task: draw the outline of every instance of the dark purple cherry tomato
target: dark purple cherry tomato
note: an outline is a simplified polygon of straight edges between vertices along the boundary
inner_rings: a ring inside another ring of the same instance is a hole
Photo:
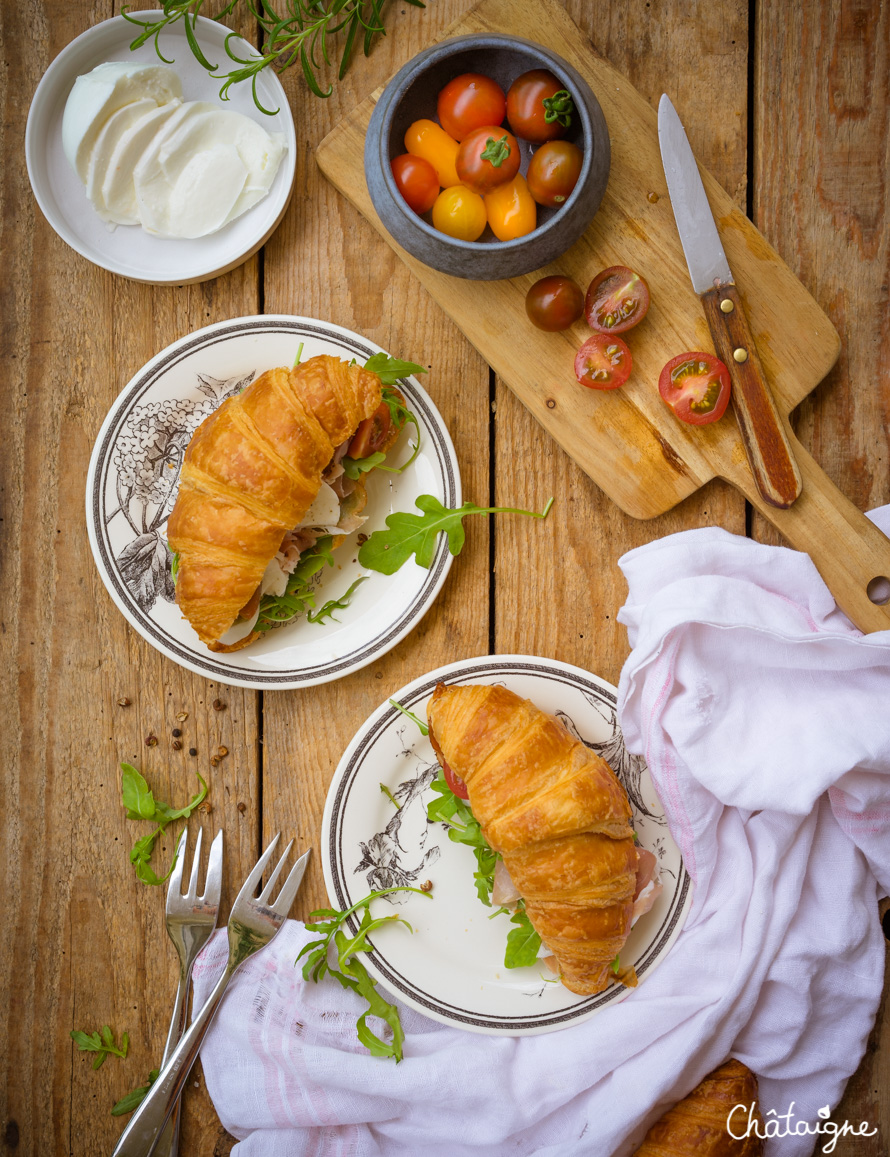
[[[562,276],[547,276],[535,282],[529,290],[526,299],[526,311],[531,322],[540,329],[551,332],[566,330],[583,315],[584,297],[582,290],[572,279]]]
[[[528,187],[535,201],[542,205],[558,207],[566,201],[577,183],[583,165],[583,154],[578,147],[568,141],[552,141],[542,145],[532,156],[527,173]]]

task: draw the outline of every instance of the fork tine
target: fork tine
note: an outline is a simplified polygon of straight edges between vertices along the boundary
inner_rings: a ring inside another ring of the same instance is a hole
[[[201,855],[203,831],[199,828],[197,833],[197,837],[193,857],[192,870],[190,876],[187,894],[190,897],[196,897],[199,872],[201,863]]]
[[[205,879],[205,889],[201,898],[204,903],[218,905],[221,894],[223,851],[223,832],[220,828],[211,845]]]
[[[177,844],[175,865],[170,875],[167,892],[167,910],[169,914],[171,903],[175,903],[175,899],[181,895],[181,887],[187,843],[188,830],[184,829],[181,833]]]
[[[276,881],[280,874],[294,841],[292,839],[288,844],[275,867],[267,883],[258,899],[258,903],[262,904],[266,904]]]
[[[263,873],[272,855],[280,837],[280,831],[272,839],[246,880],[236,898],[234,906],[240,903],[253,901],[255,891],[260,882]]]
[[[310,847],[300,858],[291,870],[281,890],[274,906],[274,911],[282,917],[286,918],[302,881],[311,851]]]

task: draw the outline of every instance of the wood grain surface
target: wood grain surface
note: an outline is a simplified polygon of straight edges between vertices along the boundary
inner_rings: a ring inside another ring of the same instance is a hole
[[[672,531],[714,524],[769,541],[777,537],[736,491],[717,479],[651,522],[623,514],[545,433],[363,218],[317,171],[313,150],[338,121],[469,7],[465,0],[435,0],[425,11],[393,4],[391,33],[355,64],[327,102],[311,96],[296,71],[284,76],[300,143],[294,197],[282,225],[257,259],[202,287],[152,288],[123,281],[91,266],[57,239],[35,206],[21,157],[30,97],[48,64],[70,39],[119,9],[108,0],[24,0],[0,5],[2,170],[0,187],[3,438],[0,456],[0,641],[6,678],[0,683],[0,861],[3,865],[0,1020],[5,1075],[0,1091],[0,1153],[106,1155],[121,1127],[109,1107],[158,1063],[177,970],[164,930],[164,891],[137,884],[126,857],[137,827],[123,818],[116,773],[121,758],[137,763],[164,800],[180,802],[193,792],[195,769],[210,777],[212,811],[199,822],[226,830],[228,899],[269,833],[281,829],[316,844],[324,795],[341,750],[370,709],[405,682],[441,662],[490,651],[536,653],[580,664],[616,682],[628,649],[616,617],[627,591],[617,561],[625,551]],[[255,693],[214,686],[164,660],[127,626],[103,590],[88,550],[83,510],[85,474],[93,439],[117,390],[161,347],[204,323],[264,310],[310,314],[358,329],[385,347],[430,366],[428,388],[453,432],[467,498],[538,507],[555,493],[564,515],[541,524],[523,519],[475,520],[441,596],[418,629],[381,661],[338,683],[297,692]],[[793,417],[800,441],[860,510],[888,501],[888,271],[887,200],[889,13],[878,1],[819,0],[797,7],[778,0],[650,3],[641,0],[567,0],[566,11],[653,106],[667,88],[702,160],[825,309],[843,339],[839,365]],[[886,994],[868,1052],[835,1117],[880,1127],[876,1138],[838,1141],[839,1157],[877,1157],[890,1147],[890,1021]],[[196,1069],[186,1095],[182,1157],[216,1157],[230,1148]],[[69,1039],[69,1030],[106,1024],[132,1035],[131,1056],[94,1072]],[[298,903],[300,917],[325,899],[317,859]],[[199,755],[170,748],[174,725]],[[221,743],[230,751],[216,768],[208,760]]]

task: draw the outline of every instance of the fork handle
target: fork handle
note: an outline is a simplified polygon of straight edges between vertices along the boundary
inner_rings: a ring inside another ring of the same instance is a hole
[[[112,1157],[150,1157],[159,1142],[160,1135],[177,1102],[189,1073],[197,1059],[202,1041],[212,1021],[227,986],[235,970],[228,965],[204,1005],[182,1037],[144,1099],[131,1118],[112,1153]]]
[[[180,976],[161,1064],[161,1069],[166,1065],[174,1049],[182,1037],[186,1027],[187,1007],[187,999],[191,968],[182,963],[180,969]],[[181,1114],[181,1098],[176,1098],[169,1119],[153,1151],[153,1157],[178,1157]]]

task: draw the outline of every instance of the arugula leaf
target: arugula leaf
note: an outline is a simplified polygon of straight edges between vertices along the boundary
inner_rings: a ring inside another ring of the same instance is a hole
[[[385,518],[387,529],[373,532],[360,548],[358,557],[360,564],[368,569],[389,575],[394,574],[414,554],[418,564],[427,569],[431,566],[439,533],[447,534],[450,553],[457,556],[465,542],[463,519],[470,514],[513,513],[541,519],[546,518],[554,502],[551,497],[542,513],[517,508],[499,507],[481,508],[467,501],[458,509],[446,509],[437,497],[423,494],[414,501],[422,515],[396,511]]]
[[[378,451],[362,459],[353,459],[346,456],[340,461],[346,476],[353,480],[358,480],[362,473],[367,473],[379,466],[385,461],[386,455],[382,452]]]
[[[405,708],[395,700],[391,698],[388,702],[398,709],[404,715],[414,722],[424,736],[429,736],[429,728],[418,716]]]
[[[620,953],[615,955],[616,956],[610,967],[613,973],[617,976],[620,969]]]
[[[254,629],[260,631],[266,631],[314,608],[317,590],[312,581],[313,577],[326,566],[333,567],[335,563],[332,551],[333,536],[326,535],[319,538],[313,547],[303,553],[293,573],[288,580],[285,594],[280,596],[264,595],[260,602],[260,613]]]
[[[308,930],[323,933],[322,937],[303,946],[295,963],[305,956],[301,972],[305,980],[319,981],[328,973],[344,987],[367,999],[369,1007],[357,1020],[357,1034],[359,1041],[375,1056],[394,1058],[398,1063],[403,1057],[404,1036],[397,1006],[384,1000],[364,966],[357,958],[358,953],[371,951],[372,947],[367,938],[370,933],[385,924],[395,921],[414,931],[407,921],[395,914],[376,918],[371,915],[370,904],[377,897],[395,892],[412,892],[431,898],[428,893],[412,887],[398,886],[372,892],[345,911],[322,909],[312,912],[305,926]],[[392,1028],[393,1040],[388,1043],[376,1035],[367,1024],[369,1014],[382,1018]],[[357,933],[349,938],[343,928],[346,918],[362,909],[363,913]],[[327,954],[332,944],[337,950],[337,968],[331,967]]]
[[[338,609],[342,610],[347,608],[355,591],[360,584],[367,580],[368,576],[362,576],[353,582],[345,594],[338,599],[332,599],[327,602],[316,612],[308,612],[306,616],[307,620],[312,623],[322,623],[326,617],[339,622],[335,617],[333,612]]]
[[[118,1101],[111,1109],[111,1116],[121,1116],[132,1112],[140,1105],[159,1074],[158,1068],[150,1071],[147,1084],[133,1090]]]
[[[393,358],[381,352],[374,355],[366,361],[364,368],[378,376],[383,386],[394,386],[401,378],[427,372],[426,368],[412,362]]]
[[[177,580],[180,563],[180,556],[178,552],[174,552],[172,555],[170,575],[175,586]]]
[[[128,763],[122,763],[121,789],[123,805],[128,819],[150,821],[157,824],[155,830],[137,840],[128,855],[134,867],[137,878],[145,884],[156,886],[164,883],[169,877],[176,863],[177,857],[176,852],[167,872],[163,877],[159,877],[150,865],[155,843],[170,822],[182,818],[187,819],[207,795],[208,786],[200,774],[196,772],[201,788],[183,808],[174,809],[162,801],[155,799],[145,779],[137,769]]]
[[[505,967],[510,968],[524,967],[536,964],[538,951],[541,945],[541,938],[532,925],[525,909],[524,901],[520,900],[516,910],[511,917],[511,923],[518,926],[509,931],[505,956]]]
[[[71,1030],[70,1035],[72,1039],[81,1051],[93,1052],[97,1054],[92,1063],[92,1068],[97,1071],[102,1065],[109,1054],[123,1058],[127,1056],[129,1044],[129,1037],[127,1032],[123,1032],[119,1046],[115,1044],[112,1031],[107,1024],[100,1030],[89,1034],[82,1030]]]
[[[428,819],[433,822],[442,822],[448,825],[449,840],[472,847],[477,863],[477,870],[474,874],[477,893],[481,902],[490,907],[495,871],[500,855],[491,848],[482,833],[480,825],[466,802],[452,792],[441,770],[431,785],[432,790],[440,795],[440,799],[433,799],[427,806]]]
[[[401,806],[398,802],[393,794],[385,784],[381,782],[379,786],[381,793],[385,795],[391,802],[397,810],[401,810]]]

